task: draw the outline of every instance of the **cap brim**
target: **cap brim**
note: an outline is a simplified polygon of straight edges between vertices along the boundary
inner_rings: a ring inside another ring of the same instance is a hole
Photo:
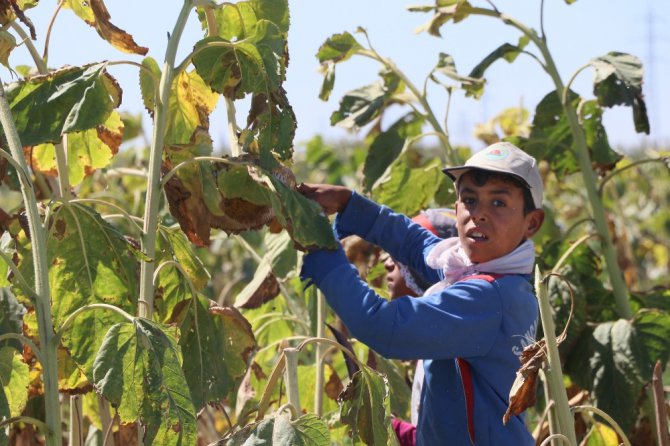
[[[476,170],[492,172],[496,173],[500,173],[512,176],[519,180],[523,184],[530,189],[531,187],[526,180],[518,175],[503,169],[486,168],[471,166],[459,166],[455,167],[445,168],[441,170],[455,182],[465,173],[471,170]]]

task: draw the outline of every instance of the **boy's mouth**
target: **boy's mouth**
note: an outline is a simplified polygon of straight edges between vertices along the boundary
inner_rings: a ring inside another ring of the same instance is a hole
[[[481,232],[476,230],[472,230],[474,231],[469,231],[467,234],[468,237],[476,241],[484,241],[488,239],[488,237]]]

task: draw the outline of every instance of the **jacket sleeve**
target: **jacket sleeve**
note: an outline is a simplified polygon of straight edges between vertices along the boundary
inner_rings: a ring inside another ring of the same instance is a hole
[[[426,266],[425,257],[430,251],[441,239],[402,214],[396,213],[386,206],[382,206],[354,192],[345,209],[337,215],[334,225],[335,234],[340,240],[350,235],[358,235],[367,241],[379,246],[387,252],[396,260],[410,267],[423,276],[424,280],[428,283],[435,283],[442,279],[442,273]]]
[[[417,298],[407,296],[388,301],[379,296],[359,277],[358,272],[348,261],[342,249],[335,251],[318,250],[305,256],[301,276],[311,281],[322,290],[328,303],[343,321],[352,335],[386,357],[402,359],[439,359],[481,356],[489,351],[499,333],[502,317],[502,307],[497,285],[481,280],[471,280],[457,283],[437,293]]]

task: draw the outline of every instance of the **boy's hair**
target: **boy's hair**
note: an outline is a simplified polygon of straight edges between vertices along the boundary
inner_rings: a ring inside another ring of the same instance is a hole
[[[524,206],[523,211],[525,216],[536,209],[530,190],[523,182],[513,175],[504,173],[477,169],[471,169],[458,178],[455,185],[457,189],[462,178],[467,175],[472,180],[475,185],[480,187],[487,183],[490,179],[502,181],[520,188],[523,194]]]

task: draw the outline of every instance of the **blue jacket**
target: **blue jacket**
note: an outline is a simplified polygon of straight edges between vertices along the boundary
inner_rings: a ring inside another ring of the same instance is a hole
[[[523,415],[511,418],[505,427],[501,419],[507,408],[509,393],[520,365],[519,356],[524,347],[534,342],[539,309],[528,275],[507,275],[489,279],[475,278],[458,282],[436,293],[418,298],[404,297],[388,301],[376,294],[359,276],[355,267],[348,262],[343,249],[334,251],[318,250],[305,256],[301,275],[322,290],[329,304],[356,338],[386,357],[401,359],[424,359],[425,373],[417,432],[417,444],[425,446],[442,445],[535,445],[534,441],[525,426]],[[383,248],[395,259],[415,269],[431,284],[443,279],[443,273],[426,266],[425,257],[440,239],[407,218],[354,193],[345,210],[338,215],[335,222],[336,237],[341,238],[355,234]],[[473,398],[468,409],[466,398],[465,372],[469,373]],[[471,438],[468,417],[474,428],[474,443]]]

